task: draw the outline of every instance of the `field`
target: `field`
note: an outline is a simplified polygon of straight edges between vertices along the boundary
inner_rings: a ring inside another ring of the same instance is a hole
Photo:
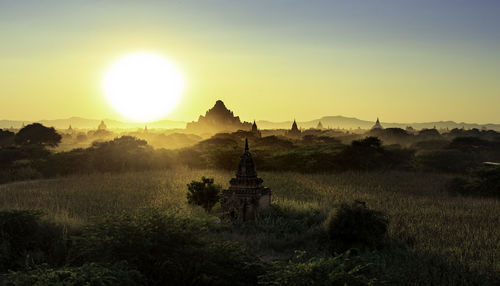
[[[273,192],[272,199],[273,203],[290,212],[298,214],[297,219],[322,221],[343,202],[358,200],[365,201],[368,207],[385,212],[390,220],[389,235],[406,242],[416,254],[438,256],[453,264],[461,265],[478,272],[496,276],[500,273],[500,217],[500,201],[493,199],[484,199],[449,196],[443,189],[450,176],[444,175],[401,172],[385,172],[322,174],[311,174],[260,172],[261,176]],[[131,211],[152,206],[191,216],[210,217],[200,208],[186,205],[186,184],[203,176],[212,177],[226,188],[232,175],[230,171],[175,169],[164,171],[138,172],[119,174],[97,174],[47,180],[14,183],[0,186],[0,209],[42,209],[48,214],[48,218],[63,224],[77,226],[88,222],[92,217]],[[291,258],[294,249],[315,249],[307,243],[308,234],[299,229],[295,230],[285,221],[273,220],[267,227],[289,229],[280,235],[266,227],[227,233],[225,238],[242,242],[252,252],[269,260]]]

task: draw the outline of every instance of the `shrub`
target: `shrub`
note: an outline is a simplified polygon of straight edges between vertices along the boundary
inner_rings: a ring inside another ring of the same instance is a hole
[[[345,250],[351,248],[371,248],[381,246],[387,233],[388,222],[383,213],[378,211],[368,209],[363,202],[356,201],[350,205],[346,204],[342,204],[338,210],[334,215],[330,215],[326,225],[328,236],[334,250]]]
[[[219,185],[214,184],[214,179],[210,178],[202,177],[200,181],[193,181],[187,185],[188,189],[187,198],[189,204],[199,205],[203,207],[206,211],[210,211],[212,208],[219,200],[222,187]]]
[[[66,244],[61,227],[47,222],[41,221],[42,212],[33,210],[10,210],[8,211],[0,211],[0,271],[13,270],[20,269],[30,263],[38,263],[49,262],[54,264],[63,263],[66,257]]]
[[[77,246],[84,261],[92,261],[104,263],[115,263],[126,260],[130,268],[138,270],[146,277],[149,285],[239,285],[256,284],[258,275],[261,271],[257,259],[250,256],[240,247],[236,244],[219,241],[210,237],[208,230],[211,225],[186,218],[181,218],[167,214],[155,209],[148,209],[133,215],[129,214],[116,215],[98,219],[84,228],[82,236],[77,239]]]
[[[243,222],[236,220],[232,221],[231,231],[246,238],[246,242],[249,248],[254,249],[261,249],[267,253],[271,251],[294,253],[292,252],[297,249],[306,249],[309,251],[323,251],[321,243],[325,238],[323,224],[327,216],[326,212],[313,208],[306,208],[300,209],[287,206],[281,206],[273,204],[269,208],[259,209],[256,213],[255,220]]]
[[[495,197],[500,198],[500,167],[483,167],[475,170],[467,177],[458,177],[453,179],[447,184],[447,188],[450,193],[455,194],[467,195],[474,196]]]
[[[79,267],[66,267],[58,269],[54,269],[50,268],[46,265],[42,265],[27,271],[14,272],[8,275],[5,286],[25,286],[40,285],[38,286],[51,285],[78,286],[83,285],[101,285],[99,286],[114,285],[131,286],[146,285],[145,280],[141,274],[137,271],[128,269],[126,263],[122,262],[117,264],[109,265],[104,265],[93,263],[85,264]]]
[[[352,255],[349,251],[332,257],[320,258],[312,258],[308,260],[303,259],[304,253],[299,253],[299,255],[284,265],[278,262],[273,263],[271,270],[261,277],[260,284],[265,285],[291,285],[289,286],[309,285],[377,285],[377,280],[371,264],[364,261],[358,256]]]
[[[468,168],[473,167],[476,163],[472,155],[455,150],[435,150],[431,151],[425,152],[416,157],[416,161],[417,167],[425,171],[444,172],[465,172]]]

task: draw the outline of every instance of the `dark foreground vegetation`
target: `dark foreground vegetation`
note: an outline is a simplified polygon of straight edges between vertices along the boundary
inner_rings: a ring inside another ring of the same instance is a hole
[[[432,130],[413,135],[390,129],[374,132],[350,142],[316,133],[293,139],[278,136],[256,137],[247,132],[219,134],[192,147],[174,150],[152,148],[146,141],[126,136],[109,141],[97,141],[87,148],[55,153],[51,148],[61,140],[53,129],[35,125],[26,132],[15,134],[2,131],[0,135],[0,183],[30,179],[57,178],[32,184],[24,183],[0,186],[0,261],[0,284],[13,285],[373,285],[499,285],[498,259],[498,216],[494,213],[498,208],[500,168],[491,162],[500,162],[500,140],[495,132],[455,130],[443,135]],[[254,221],[243,223],[218,219],[220,208],[217,202],[222,183],[227,182],[238,161],[245,137],[249,139],[258,170],[273,171],[264,178],[273,190],[273,204],[270,209],[260,211]],[[187,185],[194,173],[204,177],[208,171],[223,173],[218,179],[205,178]],[[186,202],[197,206],[193,210],[185,211]]]
[[[464,265],[456,264],[431,253],[414,252],[401,239],[387,235],[387,220],[382,213],[368,209],[361,201],[350,204],[344,204],[329,214],[310,212],[297,212],[274,205],[270,209],[260,212],[255,221],[245,223],[226,221],[216,222],[212,219],[185,216],[158,209],[143,209],[133,213],[125,213],[98,218],[78,227],[67,228],[43,218],[40,211],[0,211],[0,272],[7,273],[2,277],[4,285],[257,285],[494,285],[499,282],[498,277],[474,271]],[[244,242],[240,243],[229,239],[235,236],[243,236],[260,234],[277,240],[274,244],[262,245],[260,253],[248,251]],[[288,259],[273,260],[260,255],[264,252],[278,251],[291,254]]]

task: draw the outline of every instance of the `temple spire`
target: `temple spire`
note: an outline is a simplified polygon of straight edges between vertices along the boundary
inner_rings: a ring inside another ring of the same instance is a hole
[[[245,142],[245,152],[249,151],[248,143],[248,139],[246,137]]]

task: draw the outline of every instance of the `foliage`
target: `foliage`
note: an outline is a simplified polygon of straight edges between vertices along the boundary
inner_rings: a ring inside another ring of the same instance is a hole
[[[15,136],[15,143],[21,145],[37,145],[48,146],[53,147],[58,145],[61,141],[62,137],[56,131],[53,127],[48,128],[39,123],[32,123],[22,128]]]
[[[235,244],[211,239],[208,235],[208,229],[206,224],[189,219],[167,214],[155,209],[148,209],[135,214],[126,214],[110,216],[96,220],[84,228],[82,236],[77,240],[77,245],[84,260],[106,263],[115,263],[121,261],[126,261],[132,269],[138,269],[147,279],[149,285],[240,285],[255,284],[257,275],[261,272],[256,260],[248,255],[242,248]]]
[[[500,167],[496,166],[490,167],[484,167],[476,169],[466,178],[461,177],[457,177],[451,180],[448,185],[448,189],[451,193],[456,194],[475,196],[492,197],[500,198]]]
[[[146,285],[144,277],[138,271],[128,269],[127,264],[123,262],[110,265],[106,265],[94,263],[90,263],[77,267],[66,267],[55,269],[51,268],[47,265],[42,265],[26,271],[21,271],[10,273],[5,284],[7,286],[38,286],[55,285],[76,286],[85,285],[108,286],[116,285],[133,286]]]
[[[425,152],[416,157],[416,164],[417,168],[426,171],[442,172],[457,173],[464,172],[477,164],[473,158],[470,154],[465,153],[455,150],[435,150],[431,151]]]
[[[56,225],[46,222],[41,221],[42,212],[33,210],[10,210],[8,211],[0,211],[0,271],[12,270],[19,269],[30,263],[39,263],[43,262],[60,263],[64,262],[66,245],[61,228]]]
[[[353,247],[360,248],[374,248],[382,245],[387,234],[388,222],[384,213],[377,211],[368,209],[363,202],[356,201],[350,205],[343,203],[335,214],[331,214],[326,224],[327,232],[329,238],[333,249],[346,250]]]
[[[322,236],[327,236],[321,226],[330,211],[346,201],[363,200],[370,207],[384,212],[390,220],[388,247],[384,247],[372,254],[359,253],[365,262],[370,263],[377,269],[379,281],[387,281],[387,285],[497,285],[500,271],[498,244],[500,237],[500,223],[498,216],[500,205],[496,199],[458,196],[450,196],[445,190],[446,183],[452,176],[448,174],[408,172],[390,170],[384,171],[328,173],[315,174],[294,172],[259,172],[266,185],[272,189],[273,207],[258,213],[256,222],[242,224],[212,223],[204,219],[215,220],[199,208],[186,207],[186,183],[204,176],[211,177],[218,182],[227,181],[234,176],[233,172],[210,169],[173,168],[165,170],[119,173],[88,174],[35,182],[22,182],[0,186],[0,208],[43,208],[52,219],[77,227],[88,222],[91,217],[127,212],[131,215],[138,209],[152,205],[175,211],[181,219],[203,219],[193,236],[211,241],[236,241],[245,247],[249,253],[258,255],[267,261],[286,262],[293,254],[293,250],[307,250],[309,257],[326,258],[329,244]],[[392,243],[398,237],[408,243],[407,248],[397,248]],[[70,259],[71,267],[78,267],[86,261]],[[76,255],[76,249],[71,247],[72,257]],[[61,267],[51,263],[51,269]],[[223,250],[220,255],[229,256]],[[228,273],[235,273],[229,268]]]
[[[214,178],[207,178],[203,176],[200,181],[193,181],[187,185],[188,189],[187,198],[189,204],[192,204],[202,206],[206,211],[210,211],[215,204],[219,201],[220,197],[220,193],[222,188],[220,185],[214,184]]]
[[[369,137],[362,140],[353,141],[350,146],[345,149],[338,155],[342,165],[349,169],[357,169],[366,170],[378,168],[382,167],[382,161],[384,150],[381,145],[382,145],[381,141],[376,137]]]
[[[14,142],[15,133],[11,132],[12,131],[0,129],[0,147],[3,146],[9,146],[13,144]]]
[[[249,247],[258,248],[265,252],[270,251],[284,252],[299,249],[309,249],[316,251],[322,247],[320,242],[324,236],[322,224],[326,218],[326,213],[318,209],[312,208],[299,209],[271,204],[269,208],[258,210],[254,221],[248,221],[243,223],[237,220],[233,221],[232,231],[244,237],[248,240]],[[266,239],[261,239],[263,235]]]
[[[305,252],[299,252],[297,256],[285,264],[276,261],[272,266],[271,270],[261,277],[261,285],[287,285],[291,286],[312,285],[379,285],[371,263],[364,261],[361,257],[354,255],[349,251],[332,257],[315,257],[308,259],[304,259]]]
[[[94,142],[91,147],[84,149],[76,149],[66,152],[62,152],[54,154],[47,158],[35,162],[36,168],[47,177],[53,177],[59,175],[66,175],[78,173],[111,172],[117,172],[136,171],[156,169],[165,169],[171,166],[173,160],[170,152],[163,150],[155,150],[143,140],[128,136],[122,136],[111,141],[101,142]]]

